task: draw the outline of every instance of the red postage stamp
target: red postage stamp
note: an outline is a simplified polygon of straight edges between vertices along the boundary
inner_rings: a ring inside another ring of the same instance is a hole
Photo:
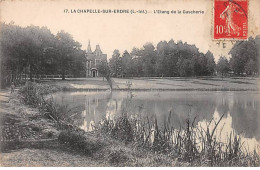
[[[214,0],[214,39],[247,39],[248,35],[248,0]]]

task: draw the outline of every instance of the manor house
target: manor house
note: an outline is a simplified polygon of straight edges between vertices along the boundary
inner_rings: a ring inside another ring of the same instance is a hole
[[[101,61],[106,62],[107,62],[107,54],[103,54],[101,50],[99,45],[96,45],[96,47],[95,51],[92,52],[90,42],[90,40],[87,48],[86,57],[86,77],[98,77],[99,75],[98,69],[98,65]]]

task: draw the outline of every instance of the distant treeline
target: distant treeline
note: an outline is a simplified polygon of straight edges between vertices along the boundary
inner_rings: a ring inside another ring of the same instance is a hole
[[[198,48],[194,45],[190,45],[181,41],[175,43],[172,39],[168,42],[164,41],[159,42],[156,47],[156,49],[152,43],[147,43],[140,49],[134,48],[130,53],[126,51],[121,55],[119,51],[115,50],[109,62],[110,71],[112,76],[117,77],[146,76],[157,77],[166,76],[164,77],[183,76],[187,77],[194,76],[210,76],[218,74],[223,76],[229,73],[237,76],[246,75],[257,75],[259,66],[259,51],[260,47],[259,44],[260,40],[258,35],[255,39],[250,38],[246,41],[238,41],[230,51],[231,57],[229,61],[224,55],[220,57],[216,65],[213,54],[209,51],[206,54],[199,52]]]
[[[214,75],[214,71],[216,66],[213,54],[209,51],[205,54],[199,52],[198,48],[194,45],[190,45],[186,43],[183,43],[180,41],[176,43],[172,39],[168,42],[164,41],[158,42],[156,49],[151,42],[144,45],[142,49],[133,48],[130,54],[126,50],[121,56],[118,50],[115,50],[109,62],[109,65],[113,76],[121,76],[125,77],[134,76],[163,76],[167,77],[178,76],[199,76]]]
[[[178,41],[177,43],[172,40],[168,42],[164,41],[159,42],[156,47],[151,43],[146,43],[141,49],[135,48],[130,52],[124,51],[122,56],[118,50],[115,50],[108,64],[103,62],[98,67],[100,75],[116,77],[139,77],[143,76],[162,77],[185,76],[187,77],[194,76],[212,76],[220,73],[222,76],[227,74],[242,75],[258,75],[259,69],[259,59],[260,39],[258,35],[256,38],[250,38],[246,41],[238,41],[230,51],[231,57],[229,61],[225,56],[221,56],[216,65],[213,54],[209,51],[205,54],[200,52],[196,46]],[[29,79],[35,78],[47,77],[44,75],[60,75],[63,80],[66,75],[70,77],[86,77],[86,65],[85,50],[82,50],[79,42],[75,41],[71,35],[63,31],[58,32],[55,36],[47,27],[30,26],[24,27],[17,26],[13,23],[0,23],[0,41],[1,63],[1,87],[8,85],[12,81],[18,81],[26,75]]]
[[[34,77],[41,77],[41,75],[61,75],[62,79],[65,79],[65,75],[69,75],[75,77],[81,77],[85,75],[85,51],[81,50],[81,45],[73,39],[71,35],[63,31],[58,32],[56,35],[53,35],[48,28],[44,27],[30,26],[24,28],[17,26],[12,23],[8,24],[1,22],[0,29],[1,67],[1,87],[8,85],[12,81],[18,81],[22,79],[22,75],[28,75],[28,78],[32,79]]]

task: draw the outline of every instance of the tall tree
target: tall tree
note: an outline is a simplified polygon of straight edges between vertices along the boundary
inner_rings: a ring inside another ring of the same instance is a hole
[[[67,72],[68,73],[71,68],[73,59],[72,58],[75,53],[76,50],[80,50],[78,49],[82,46],[77,42],[76,42],[70,34],[63,31],[59,32],[58,32],[56,36],[56,47],[57,51],[56,52],[57,56],[57,60],[59,71],[62,76],[62,80],[65,80],[65,76]]]
[[[154,50],[155,50],[155,48],[152,43],[146,43],[143,47],[145,48],[141,51],[142,55],[143,66],[144,72],[144,76],[153,76],[155,73],[155,68],[154,70],[156,63],[156,54]]]
[[[84,51],[80,49],[74,49],[73,53],[72,54],[71,69],[70,67],[69,73],[72,74],[73,77],[85,77],[86,75],[86,64],[85,66],[86,60],[85,55],[85,51]]]
[[[104,77],[108,78],[107,77],[109,76],[110,72],[109,71],[109,67],[107,61],[103,60],[101,60],[99,64],[97,66],[99,73],[103,78],[103,82],[104,81]]]
[[[205,54],[205,55],[207,62],[206,66],[207,70],[206,76],[207,75],[214,75],[216,67],[216,65],[213,54],[209,51]]]
[[[226,57],[221,56],[218,61],[217,66],[217,70],[220,74],[221,72],[222,78],[223,80],[223,76],[227,73],[228,73],[229,69],[229,63]]]
[[[132,66],[131,68],[132,76],[143,76],[144,74],[143,70],[143,66],[142,59],[141,50],[138,50],[140,49],[134,47],[131,52],[130,55],[132,60],[131,64]]]
[[[115,49],[117,50],[114,50],[112,57],[109,61],[109,68],[110,66],[112,76],[117,77],[121,75],[122,61],[120,55],[119,50]]]
[[[250,59],[245,66],[245,73],[248,75],[253,75],[257,74],[258,70],[257,67],[257,63],[252,59]]]
[[[239,75],[244,73],[247,72],[249,73],[246,67],[247,64],[248,66],[248,62],[252,62],[252,61],[256,63],[255,65],[250,65],[254,67],[254,70],[258,70],[256,72],[258,73],[259,64],[260,48],[260,39],[258,35],[255,39],[251,37],[246,41],[240,41],[236,42],[236,43],[230,51],[231,57],[230,61],[231,67],[235,74]]]
[[[132,73],[133,62],[131,57],[129,53],[127,53],[129,52],[125,50],[122,56],[122,74],[126,77],[130,77],[128,76],[132,75],[133,71]]]
[[[7,24],[5,23],[1,23],[0,35],[1,61],[1,87],[8,85],[12,81],[20,79],[22,74],[30,77],[31,81],[35,75],[38,79],[40,75],[53,74],[62,74],[63,79],[65,78],[65,74],[69,74],[77,77],[84,76],[85,72],[84,61],[84,51],[80,49],[80,44],[74,40],[71,35],[62,31],[57,34],[57,36],[54,36],[47,27],[39,27],[31,25],[32,26],[23,27],[17,26],[12,23]]]

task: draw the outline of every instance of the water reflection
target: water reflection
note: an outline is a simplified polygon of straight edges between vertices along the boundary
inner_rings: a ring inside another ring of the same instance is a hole
[[[214,92],[192,91],[182,91],[178,92],[133,92],[131,97],[128,92],[67,92],[57,93],[53,96],[55,101],[61,104],[66,104],[71,108],[73,113],[78,113],[74,118],[77,125],[86,131],[91,131],[94,127],[102,118],[113,119],[118,115],[122,114],[123,111],[133,115],[137,114],[141,116],[150,116],[155,115],[157,116],[158,124],[162,127],[170,114],[171,116],[172,127],[177,128],[183,126],[187,118],[194,119],[196,116],[196,125],[201,126],[205,128],[207,123],[213,119],[216,121],[224,114],[224,116],[216,131],[217,136],[224,140],[230,132],[241,135],[243,140],[247,142],[249,146],[260,140],[259,126],[260,116],[260,112],[258,108],[260,103],[258,92]],[[214,124],[210,124],[210,128],[213,128]]]
[[[228,112],[226,117],[223,118],[218,125],[218,127],[215,132],[214,135],[218,140],[224,143],[228,143],[229,142],[228,140],[230,135],[239,135],[241,142],[244,146],[244,149],[246,149],[246,151],[252,151],[255,149],[257,149],[256,146],[259,145],[259,138],[257,142],[257,138],[256,140],[255,136],[251,137],[247,137],[246,133],[239,133],[235,128],[234,130],[233,125],[234,123],[233,118],[230,113],[231,112]],[[208,121],[204,120],[198,122],[198,126],[204,128],[202,129],[207,129],[208,126],[209,128],[209,129],[211,132],[214,128],[216,124],[217,123],[213,123],[209,124]],[[213,122],[218,122],[219,119],[220,121],[221,116],[216,110],[213,115]]]

